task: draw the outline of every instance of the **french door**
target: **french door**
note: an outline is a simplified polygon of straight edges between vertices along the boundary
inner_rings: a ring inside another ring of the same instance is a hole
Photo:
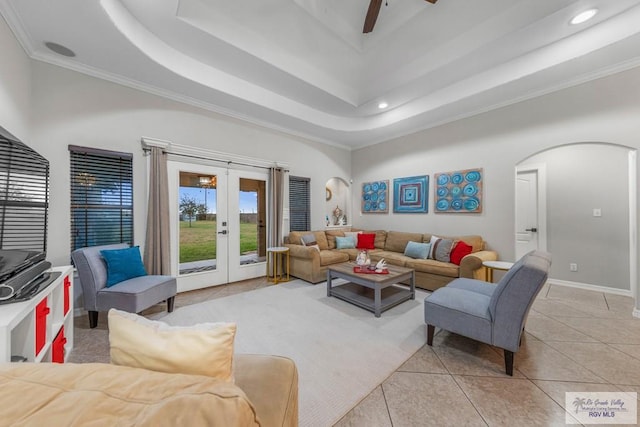
[[[264,275],[266,256],[266,192],[268,173],[230,169],[170,161],[168,165],[171,212],[172,272],[177,278],[179,292],[238,281]]]

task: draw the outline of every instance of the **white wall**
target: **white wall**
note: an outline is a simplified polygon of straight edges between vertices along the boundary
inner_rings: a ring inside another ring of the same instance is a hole
[[[521,164],[542,164],[546,165],[547,195],[547,245],[554,258],[550,274],[554,279],[629,290],[629,178],[628,163],[629,149],[613,145],[592,143],[571,145],[554,148],[535,155]],[[569,263],[578,264],[578,271],[570,272]],[[603,216],[593,217],[594,208],[600,209]]]
[[[312,210],[319,215],[312,215],[313,228],[324,228],[325,183],[332,176],[350,176],[350,159],[349,152],[265,129],[223,116],[44,63],[33,62],[33,133],[28,144],[51,162],[51,192],[48,258],[54,265],[69,264],[70,229],[69,208],[69,158],[67,146],[72,144],[134,153],[134,239],[136,244],[144,244],[146,213],[146,160],[140,147],[140,137],[145,136],[168,140],[176,143],[257,158],[289,163],[291,175],[311,177]]]
[[[502,259],[514,259],[514,217],[515,165],[530,156],[549,148],[579,142],[599,141],[640,149],[640,90],[640,67],[631,70],[486,113],[359,150],[353,153],[352,162],[354,185],[353,212],[359,212],[359,192],[362,182],[426,174],[431,177],[428,214],[354,214],[354,225],[359,227],[455,234],[481,233],[491,248],[497,250]],[[477,167],[484,167],[484,208],[482,214],[435,214],[433,207],[433,173]]]
[[[29,140],[29,122],[31,93],[30,89],[31,67],[30,60],[11,32],[1,15],[0,17],[0,125],[15,136],[25,142]]]

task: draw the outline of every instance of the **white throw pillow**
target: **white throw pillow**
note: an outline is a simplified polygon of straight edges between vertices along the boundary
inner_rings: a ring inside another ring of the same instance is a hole
[[[202,323],[191,326],[170,326],[163,322],[149,320],[139,315],[118,310],[112,308],[108,313],[111,364],[147,369],[160,372],[202,375],[218,378],[233,383],[233,358],[236,323]]]
[[[344,234],[345,237],[352,237],[354,242],[358,243],[357,242],[357,236],[362,233],[361,231],[355,232],[349,232],[345,231]]]
[[[428,258],[431,259],[436,259],[435,256],[435,250],[437,245],[436,244],[441,238],[434,235],[432,235],[430,241],[430,245],[431,245]]]

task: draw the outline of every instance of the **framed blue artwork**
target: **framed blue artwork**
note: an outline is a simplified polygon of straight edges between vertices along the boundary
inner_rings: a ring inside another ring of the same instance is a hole
[[[388,213],[389,207],[389,180],[382,180],[380,181],[366,182],[362,184],[361,213]]]
[[[482,213],[483,168],[479,168],[443,173],[439,173],[435,174],[435,213]]]
[[[428,213],[428,190],[429,176],[418,176],[394,179],[394,194],[393,213]]]

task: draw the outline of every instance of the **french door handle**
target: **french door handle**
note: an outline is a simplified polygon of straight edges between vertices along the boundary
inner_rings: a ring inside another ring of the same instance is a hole
[[[227,235],[225,234],[227,234],[227,230],[223,230],[219,232],[217,233],[219,234]]]
[[[537,232],[537,228],[533,227],[534,228],[526,229],[524,230],[526,231]]]

